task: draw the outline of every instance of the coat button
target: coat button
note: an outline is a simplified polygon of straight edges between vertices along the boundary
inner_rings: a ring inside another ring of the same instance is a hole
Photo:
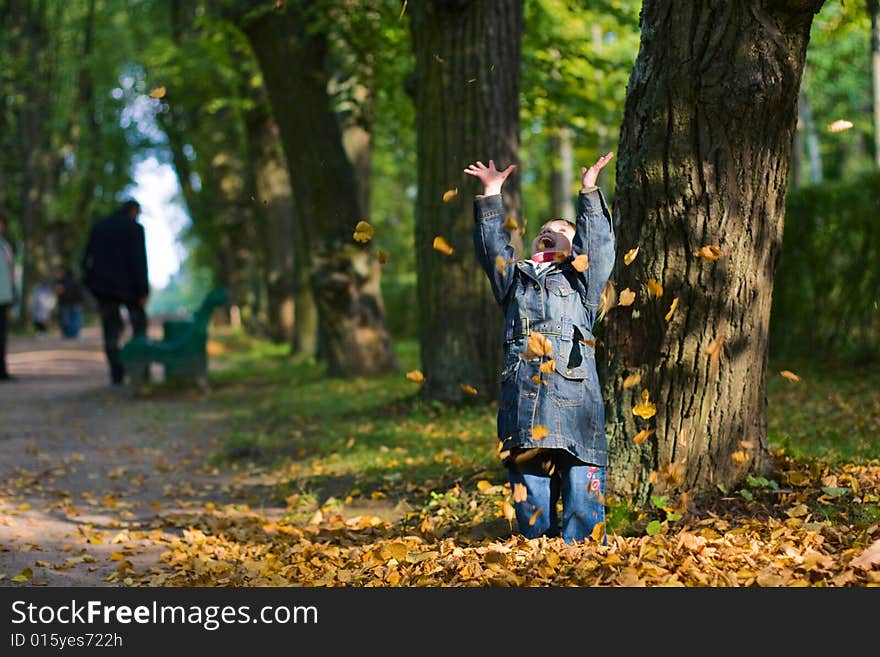
[[[538,291],[540,288],[540,286],[536,283],[532,286],[535,291]]]
[[[529,392],[527,396],[530,398],[534,398],[536,397],[536,393],[534,392]]]
[[[572,374],[572,370],[570,369],[566,369],[566,374],[570,375]]]

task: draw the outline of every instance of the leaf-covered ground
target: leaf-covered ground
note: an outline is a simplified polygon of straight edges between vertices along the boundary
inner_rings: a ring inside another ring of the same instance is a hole
[[[658,499],[652,508],[636,513],[609,499],[608,544],[565,545],[560,539],[524,540],[510,518],[510,493],[495,454],[494,409],[476,404],[455,408],[419,401],[418,382],[404,375],[416,368],[414,345],[401,344],[402,371],[377,380],[325,380],[317,364],[289,359],[282,349],[229,334],[211,344],[215,370],[209,396],[158,387],[136,400],[72,393],[83,377],[57,378],[40,386],[61,400],[29,425],[22,419],[41,411],[22,400],[16,427],[6,429],[0,498],[0,585],[215,586],[797,586],[860,587],[880,584],[880,466],[876,437],[880,424],[879,374],[875,369],[814,371],[787,363],[799,381],[772,373],[769,382],[769,433],[778,471],[774,478],[753,478],[709,504]],[[681,517],[666,512],[675,505]]]

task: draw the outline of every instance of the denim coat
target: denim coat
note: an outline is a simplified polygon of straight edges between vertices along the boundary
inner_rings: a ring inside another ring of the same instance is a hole
[[[561,262],[550,264],[539,272],[531,260],[517,260],[508,231],[503,228],[505,213],[501,195],[477,196],[474,202],[475,225],[473,234],[477,257],[490,280],[492,291],[504,315],[504,368],[501,374],[497,427],[502,454],[512,448],[558,448],[566,450],[584,462],[602,466],[607,465],[607,448],[604,421],[605,415],[595,360],[593,328],[603,289],[611,273],[615,255],[615,241],[611,215],[601,190],[595,188],[578,194],[576,228],[571,257]],[[542,333],[552,343],[552,356],[523,358],[531,331]],[[574,257],[581,254],[588,255],[588,267],[580,273],[572,264]],[[552,358],[556,362],[551,373],[539,373],[540,365]],[[547,429],[547,436],[537,440],[533,438],[533,429],[540,425]]]

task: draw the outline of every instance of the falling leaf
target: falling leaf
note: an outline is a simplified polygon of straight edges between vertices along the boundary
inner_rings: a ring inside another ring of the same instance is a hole
[[[481,480],[477,482],[476,487],[478,491],[483,492],[492,487],[492,483],[487,480]]]
[[[530,331],[530,335],[528,339],[526,349],[521,355],[522,358],[540,357],[552,355],[553,347],[549,339],[541,333],[534,331]]]
[[[627,389],[636,385],[641,382],[641,375],[637,373],[628,376],[623,380],[622,385],[623,389]]]
[[[732,453],[731,458],[733,462],[739,464],[743,464],[749,461],[749,456],[747,452],[741,450],[737,450]]]
[[[605,533],[606,522],[598,522],[594,527],[590,535],[593,541],[598,543],[602,543]]]
[[[655,433],[655,429],[645,429],[636,434],[633,438],[633,442],[636,444],[640,444],[653,434]]]
[[[663,294],[663,287],[659,282],[652,278],[650,278],[646,283],[649,295],[654,296],[660,298]]]
[[[448,243],[446,239],[441,236],[435,236],[433,243],[433,247],[434,249],[443,253],[446,255],[451,255],[454,250],[452,246]]]
[[[572,259],[572,266],[576,271],[581,272],[585,271],[589,266],[589,259],[587,254],[581,254]]]
[[[628,266],[634,261],[639,251],[639,247],[635,247],[625,253],[624,258],[624,264]]]
[[[555,369],[555,359],[551,359],[546,361],[541,364],[539,369],[541,373],[548,374],[553,373]]]
[[[779,372],[781,376],[793,382],[798,382],[801,380],[799,376],[788,370],[783,370]]]
[[[629,289],[630,288],[626,288],[620,292],[618,303],[619,306],[627,306],[631,305],[634,301],[636,297],[636,293]]]
[[[367,221],[359,221],[356,225],[353,237],[356,241],[363,243],[369,242],[372,238],[374,234],[374,229]]]
[[[755,443],[751,441],[748,441],[742,440],[738,442],[738,447],[745,450],[750,450],[755,448]]]
[[[545,426],[541,425],[535,425],[532,430],[531,434],[532,440],[539,441],[544,439],[548,434],[548,430]]]
[[[676,309],[679,301],[678,297],[674,297],[672,301],[671,306],[669,310],[664,317],[666,321],[669,321]]]
[[[503,256],[497,255],[495,259],[495,267],[497,271],[503,274],[506,274],[506,268],[507,262]]]
[[[460,384],[461,390],[466,394],[473,396],[477,395],[478,391],[473,387],[467,384]]]
[[[458,195],[458,188],[454,188],[446,191],[443,195],[443,203],[447,203],[453,199],[454,197]]]
[[[713,245],[704,245],[694,253],[694,255],[707,261],[714,261],[721,257],[722,253],[720,247]]]
[[[503,504],[503,512],[504,516],[509,522],[515,520],[515,510],[513,506],[506,500],[505,500]]]
[[[388,251],[382,250],[378,250],[376,254],[377,259],[380,264],[385,264],[389,259],[390,255]]]
[[[827,126],[828,131],[834,133],[844,131],[852,128],[854,124],[847,120],[840,119],[833,122]]]
[[[406,374],[406,378],[414,382],[419,383],[424,382],[425,378],[423,374],[420,370],[412,370]]]
[[[542,513],[542,509],[541,508],[537,508],[536,510],[528,520],[528,524],[530,527],[533,526]]]
[[[633,414],[644,419],[648,419],[652,417],[656,414],[656,405],[649,401],[649,394],[648,390],[644,389],[641,394],[642,402],[634,406],[632,409]]]
[[[149,91],[149,96],[154,99],[160,99],[164,97],[166,93],[166,86],[158,86]]]
[[[517,503],[525,501],[527,499],[528,495],[527,487],[522,483],[518,482],[514,484],[513,491],[513,500]]]
[[[519,228],[519,224],[515,217],[509,214],[506,218],[503,224],[502,223],[502,228],[509,231],[517,230]]]
[[[717,362],[721,354],[724,338],[719,336],[703,349],[704,353],[710,356],[713,361]]]

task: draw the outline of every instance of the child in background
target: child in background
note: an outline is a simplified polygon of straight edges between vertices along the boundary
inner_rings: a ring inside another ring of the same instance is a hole
[[[595,361],[593,325],[604,314],[603,299],[610,298],[606,290],[615,255],[615,241],[610,211],[596,181],[601,170],[614,156],[610,151],[589,168],[582,168],[582,186],[578,195],[576,223],[557,218],[544,224],[531,245],[531,258],[518,261],[506,223],[501,187],[516,165],[497,171],[493,160],[469,165],[464,172],[481,180],[484,194],[476,196],[474,240],[478,260],[488,276],[495,299],[505,315],[504,358],[497,424],[500,454],[508,472],[519,531],[528,538],[561,536],[568,543],[591,538],[605,544],[605,469],[607,465],[607,445],[604,423],[604,408]],[[556,508],[561,495],[562,507],[561,529]]]

